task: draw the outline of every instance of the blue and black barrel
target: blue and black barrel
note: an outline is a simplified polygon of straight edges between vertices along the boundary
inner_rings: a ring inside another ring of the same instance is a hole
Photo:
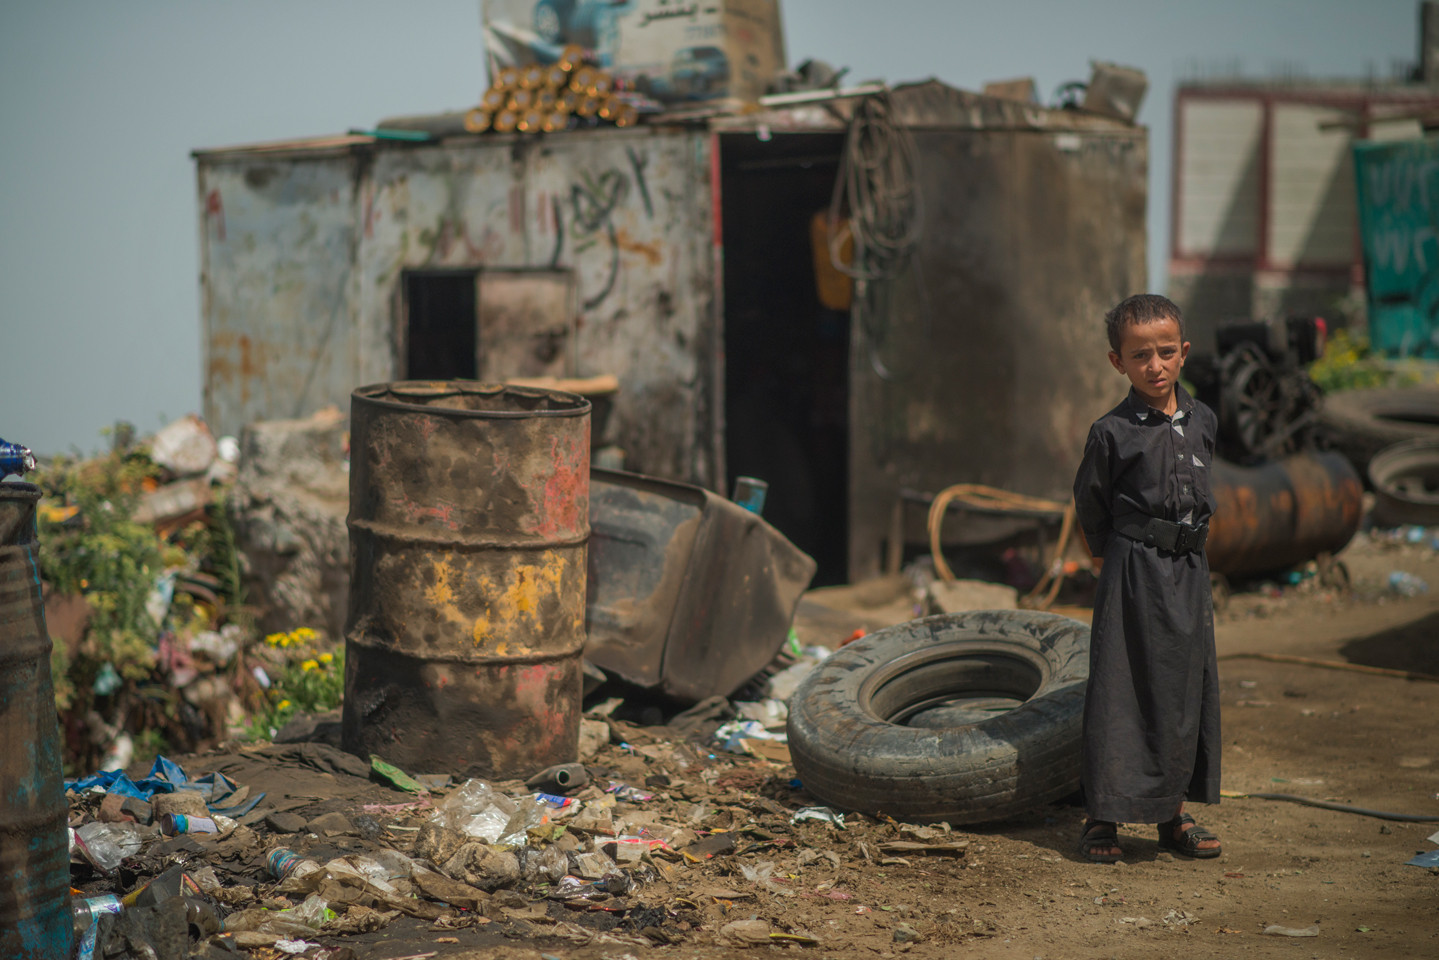
[[[35,485],[22,482],[0,482],[0,879],[0,956],[17,960],[64,960],[70,955],[72,934],[70,907],[66,800],[64,795],[61,750],[50,664],[51,643],[45,623],[39,566],[36,510],[41,494]]]

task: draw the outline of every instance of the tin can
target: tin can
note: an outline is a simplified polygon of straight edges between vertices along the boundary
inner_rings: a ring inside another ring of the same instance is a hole
[[[163,833],[169,836],[191,833],[219,833],[218,826],[213,819],[191,816],[183,814],[165,814],[158,818],[159,825]]]
[[[317,862],[303,857],[295,851],[284,848],[276,848],[266,858],[266,866],[269,873],[277,880],[283,880],[293,876],[300,878],[321,869]]]
[[[12,474],[22,476],[26,473],[35,469],[36,461],[31,451],[23,445],[10,443],[0,439],[0,478]]]
[[[72,911],[75,960],[93,960],[97,943],[99,919],[106,915],[119,915],[124,909],[122,902],[115,895],[104,895],[97,897],[74,901]]]
[[[111,893],[91,898],[77,899],[72,902],[72,917],[75,936],[79,938],[103,916],[107,914],[119,915],[125,909],[119,898]]]
[[[736,478],[732,500],[740,506],[758,515],[762,515],[768,488],[768,482],[754,477],[741,476]]]

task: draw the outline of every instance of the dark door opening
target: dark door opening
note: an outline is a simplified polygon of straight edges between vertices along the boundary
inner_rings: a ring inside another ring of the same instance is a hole
[[[475,379],[477,375],[476,334],[476,270],[448,270],[444,271],[405,271],[402,276],[405,321],[403,330],[404,378],[415,380]]]
[[[764,141],[748,134],[721,138],[724,269],[724,320],[727,493],[738,476],[755,476],[769,483],[764,516],[817,562],[816,587],[847,581],[849,433],[849,313],[825,307],[819,299],[810,225],[815,214],[828,208],[843,142],[841,134],[781,134]]]

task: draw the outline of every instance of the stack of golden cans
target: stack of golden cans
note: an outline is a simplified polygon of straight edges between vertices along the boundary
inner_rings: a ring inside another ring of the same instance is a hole
[[[633,126],[639,117],[635,106],[616,93],[614,77],[586,59],[584,48],[573,44],[564,49],[559,60],[553,64],[503,68],[478,105],[466,113],[465,128],[471,132],[532,133],[561,131],[582,125],[612,124],[617,127]]]

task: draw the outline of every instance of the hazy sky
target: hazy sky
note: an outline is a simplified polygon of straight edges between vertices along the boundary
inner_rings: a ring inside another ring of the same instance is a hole
[[[46,452],[99,447],[101,427],[124,418],[146,431],[200,407],[201,360],[193,148],[366,128],[383,116],[469,107],[486,84],[477,0],[30,0],[11,0],[0,11],[0,357],[0,437]],[[1087,79],[1091,58],[1136,65],[1147,72],[1151,87],[1139,119],[1151,127],[1150,286],[1162,289],[1168,218],[1170,119],[1174,83],[1198,70],[1238,66],[1253,76],[1300,69],[1313,76],[1389,76],[1394,62],[1414,59],[1417,7],[1415,0],[1187,0],[782,0],[790,63],[814,56],[851,69],[850,80],[936,78],[974,90],[987,80],[1033,75],[1046,100],[1062,81]]]

